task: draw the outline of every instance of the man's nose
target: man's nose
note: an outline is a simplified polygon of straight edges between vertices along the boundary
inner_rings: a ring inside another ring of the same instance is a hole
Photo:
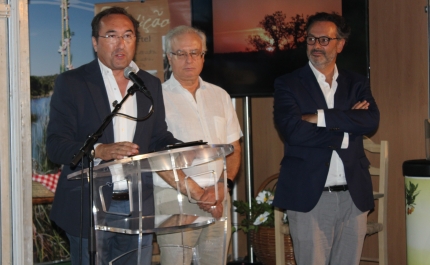
[[[125,47],[125,41],[123,37],[121,36],[119,36],[117,40],[117,44],[116,42],[117,46],[123,47],[124,45]]]
[[[318,39],[315,41],[314,48],[321,48],[324,47],[320,44],[320,40]]]
[[[186,56],[185,60],[187,63],[191,63],[193,60],[194,62],[194,60],[191,55],[192,54],[186,53],[185,56]]]

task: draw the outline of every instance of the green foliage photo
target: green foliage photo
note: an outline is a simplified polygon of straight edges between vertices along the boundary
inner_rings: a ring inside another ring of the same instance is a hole
[[[415,202],[416,197],[419,195],[420,191],[417,191],[418,187],[418,184],[413,184],[410,180],[407,186],[406,184],[405,190],[406,194],[406,205],[407,213],[408,215],[412,214],[414,210],[416,205]]]

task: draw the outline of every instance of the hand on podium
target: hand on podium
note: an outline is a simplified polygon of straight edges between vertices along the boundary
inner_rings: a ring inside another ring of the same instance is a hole
[[[108,144],[100,144],[96,146],[95,151],[95,158],[99,158],[105,161],[108,161],[114,159],[122,159],[128,156],[133,156],[139,154],[139,146],[136,144],[130,142],[124,141],[125,142],[120,142]]]

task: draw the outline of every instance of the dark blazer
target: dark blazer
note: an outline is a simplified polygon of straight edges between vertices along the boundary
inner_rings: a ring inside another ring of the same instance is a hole
[[[344,165],[347,183],[353,201],[360,211],[367,211],[374,207],[371,178],[368,170],[369,162],[365,155],[363,147],[363,135],[370,134],[377,129],[379,122],[379,111],[371,92],[368,79],[358,74],[343,70],[339,70],[338,85],[334,98],[334,109],[328,109],[323,93],[309,65],[307,65],[297,70],[275,79],[274,108],[274,118],[276,126],[284,141],[284,153],[274,201],[275,206],[285,209],[303,212],[308,212],[315,207],[323,191],[333,150],[338,153]],[[326,127],[318,127],[314,124],[300,120],[302,115],[317,113],[317,109],[324,109]],[[352,110],[353,104],[366,99],[370,103],[369,110]],[[344,136],[344,132],[349,133],[349,144],[347,149],[340,149]]]
[[[47,150],[50,161],[64,165],[57,187],[50,217],[57,225],[73,236],[79,236],[80,228],[80,201],[81,181],[77,180],[68,181],[66,176],[73,172],[69,166],[73,157],[83,145],[87,137],[96,131],[111,112],[107,94],[103,79],[97,59],[76,69],[65,72],[59,75],[55,82],[54,92],[51,99],[50,112],[50,119],[47,131]],[[152,95],[154,102],[154,112],[150,118],[142,122],[137,122],[133,143],[139,145],[140,154],[162,149],[167,145],[179,142],[167,129],[165,121],[165,113],[160,80],[144,71],[140,70],[137,74],[143,81]],[[142,93],[136,91],[137,107],[137,116],[141,118],[147,114],[151,104],[150,100]],[[88,181],[85,182],[83,209],[83,236],[88,237],[89,222],[88,213]],[[97,143],[114,143],[113,125],[110,123]],[[148,176],[145,180],[146,186],[152,187],[152,178]],[[84,167],[87,167],[86,157]],[[152,211],[153,204],[149,209]],[[80,169],[79,165],[76,170]]]

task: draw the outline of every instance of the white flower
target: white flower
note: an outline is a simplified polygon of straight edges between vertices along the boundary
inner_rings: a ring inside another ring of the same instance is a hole
[[[269,191],[264,190],[260,192],[256,198],[256,200],[258,204],[265,203],[271,204],[273,200],[273,196],[271,192]]]
[[[67,49],[66,48],[70,45],[70,39],[66,38],[62,41],[64,42],[62,44],[63,48]]]
[[[272,193],[268,198],[268,199],[267,203],[269,204],[273,204],[272,203],[274,199],[274,195]]]
[[[257,217],[253,224],[255,225],[259,225],[263,223],[268,219],[269,213],[270,212],[265,211],[267,212],[265,212]]]
[[[65,55],[66,53],[65,49],[61,46],[59,46],[59,50],[58,51],[61,55]]]

